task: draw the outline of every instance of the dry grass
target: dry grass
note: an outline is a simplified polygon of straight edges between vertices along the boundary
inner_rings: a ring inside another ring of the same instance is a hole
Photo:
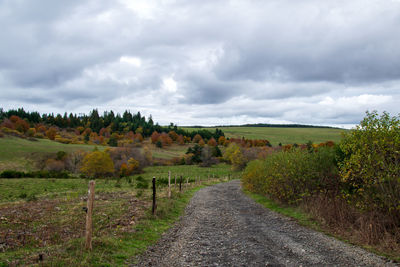
[[[356,244],[366,247],[400,261],[400,228],[394,219],[384,214],[374,211],[366,212],[362,212],[347,204],[345,200],[337,197],[320,195],[306,199],[302,205],[302,209],[311,214],[313,218],[320,222],[323,229],[327,232]]]

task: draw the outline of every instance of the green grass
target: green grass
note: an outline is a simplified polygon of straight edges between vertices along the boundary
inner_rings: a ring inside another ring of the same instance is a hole
[[[7,169],[20,170],[25,171],[34,169],[33,164],[33,159],[41,154],[48,153],[55,153],[59,151],[72,152],[78,150],[91,151],[96,147],[92,145],[64,144],[53,141],[46,139],[38,139],[38,141],[30,141],[26,139],[19,138],[13,137],[4,137],[0,139],[0,171]],[[98,149],[102,150],[106,148],[98,145]]]
[[[184,145],[180,145],[172,144],[174,145],[164,147],[162,148],[158,148],[154,145],[150,146],[153,157],[157,159],[171,159],[175,157],[179,157],[185,154],[187,150],[191,145],[186,144]]]
[[[136,256],[144,252],[148,247],[156,242],[161,236],[165,232],[174,225],[183,213],[186,206],[195,192],[196,192],[204,186],[200,186],[186,191],[180,195],[176,195],[171,199],[162,198],[158,200],[157,215],[153,216],[149,212],[146,216],[135,228],[134,233],[124,233],[117,238],[109,237],[102,237],[93,239],[93,252],[86,252],[81,249],[84,243],[82,239],[73,241],[68,243],[57,258],[50,263],[54,266],[125,266],[134,262]]]
[[[218,164],[211,167],[200,167],[196,165],[167,166],[155,166],[149,167],[144,169],[145,173],[139,175],[135,175],[135,177],[140,176],[147,179],[151,179],[153,176],[158,177],[164,178],[168,176],[168,171],[171,171],[172,178],[176,175],[190,178],[199,177],[203,180],[207,179],[209,174],[210,176],[214,175],[219,178],[220,177],[231,175],[231,177],[237,177],[241,174],[239,172],[235,172],[231,170],[231,166],[226,164]]]
[[[56,241],[44,247],[38,246],[38,239],[33,239],[24,246],[8,250],[0,254],[0,266],[7,265],[6,263],[15,260],[20,264],[33,265],[36,261],[37,255],[41,254],[45,255],[45,260],[41,266],[123,266],[133,261],[135,256],[145,251],[147,247],[157,241],[165,231],[171,227],[183,213],[185,207],[193,195],[200,187],[185,188],[184,192],[180,194],[177,188],[173,188],[172,199],[166,198],[166,187],[157,187],[157,216],[150,215],[151,189],[136,189],[137,174],[129,180],[124,178],[120,180],[96,180],[96,196],[94,212],[94,227],[93,252],[88,252],[83,249],[85,240],[81,237],[64,239],[56,233],[62,229],[74,229],[81,233],[84,228],[84,214],[81,209],[85,204],[84,196],[86,196],[88,180],[82,179],[0,179],[0,213],[4,213],[0,219],[0,231],[10,230],[19,232],[23,227],[24,231],[33,232],[45,225],[53,229],[52,236]],[[179,175],[200,176],[204,181],[210,173],[218,177],[226,177],[229,173],[233,177],[237,177],[240,173],[232,173],[229,165],[222,164],[209,168],[202,168],[195,166],[161,166],[149,167],[145,169],[146,173],[139,175],[149,181],[153,176],[166,178],[168,171]],[[131,214],[142,214],[137,222],[132,225],[128,224],[120,225],[121,220],[134,220]],[[19,197],[23,192],[36,195],[38,200],[31,202]],[[26,211],[27,207],[31,207],[32,211],[36,217],[32,218]],[[129,212],[129,208],[138,208],[143,212],[135,213]],[[214,180],[205,184],[213,184],[220,181]],[[139,201],[131,202],[132,198]]]
[[[304,226],[312,227],[314,229],[321,230],[318,224],[315,220],[314,221],[310,215],[302,211],[298,208],[287,206],[282,205],[264,196],[250,192],[244,189],[244,193],[251,198],[256,202],[271,210],[284,215],[288,217],[293,218],[300,224]]]
[[[327,141],[331,141],[338,142],[341,140],[341,133],[346,130],[341,129],[323,128],[291,128],[269,127],[221,127],[217,128],[220,129],[225,133],[226,137],[233,138],[240,138],[244,137],[248,139],[266,139],[270,141],[272,145],[276,146],[280,143],[285,144],[294,144],[292,143],[303,144],[311,141],[314,143],[319,143]],[[182,128],[189,131],[199,130],[199,128]],[[212,131],[216,130],[214,128],[205,128]]]
[[[19,179],[0,179],[0,203],[24,200],[23,195],[30,196],[34,195],[39,198],[48,197],[48,198],[82,196],[87,193],[88,180],[84,179],[53,179],[31,178],[23,178]],[[203,180],[207,179],[208,175],[220,178],[225,176],[238,177],[239,173],[231,171],[231,166],[224,164],[220,164],[207,168],[201,167],[194,165],[172,166],[153,166],[145,168],[143,174],[132,176],[132,185],[127,179],[123,178],[119,180],[96,179],[96,192],[110,192],[123,191],[134,185],[139,175],[150,182],[153,177],[160,178],[168,178],[168,171],[171,171],[172,179],[174,183],[174,177],[182,175],[184,178],[189,177],[192,181],[195,177],[199,177]],[[115,186],[119,183],[118,187]]]

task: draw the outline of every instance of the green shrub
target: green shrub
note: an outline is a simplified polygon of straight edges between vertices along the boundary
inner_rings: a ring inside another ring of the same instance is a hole
[[[244,172],[243,177],[243,186],[249,190],[257,193],[266,194],[270,197],[281,202],[292,204],[299,202],[304,198],[322,190],[327,191],[333,189],[339,190],[340,185],[335,164],[335,150],[330,148],[321,148],[316,152],[310,153],[304,150],[296,149],[274,153],[263,160],[256,160],[249,163]]]
[[[358,127],[345,135],[340,147],[343,152],[343,160],[340,166],[340,170],[343,181],[346,185],[345,195],[350,202],[357,207],[366,210],[378,209],[386,213],[391,213],[400,219],[400,118],[395,116],[391,117],[385,111],[380,117],[376,112],[368,113]]]

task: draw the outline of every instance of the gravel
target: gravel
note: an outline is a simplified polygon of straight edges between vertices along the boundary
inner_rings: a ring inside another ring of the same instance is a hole
[[[242,193],[240,186],[240,181],[237,180],[204,188],[196,193],[185,210],[185,214],[177,224],[161,238],[158,243],[148,249],[146,253],[139,258],[134,266],[399,266],[384,258],[370,253],[360,248],[349,245],[318,232],[300,226],[291,219],[264,208]]]

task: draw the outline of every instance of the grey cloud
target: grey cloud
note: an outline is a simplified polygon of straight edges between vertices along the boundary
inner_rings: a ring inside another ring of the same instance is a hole
[[[0,95],[13,103],[31,106],[36,105],[56,108],[78,110],[83,106],[106,107],[115,101],[122,101],[121,107],[132,103],[139,109],[153,110],[163,114],[189,112],[191,117],[200,119],[215,114],[218,119],[246,116],[250,118],[272,119],[305,123],[356,123],[367,108],[379,108],[398,113],[400,78],[400,37],[397,33],[400,25],[400,3],[393,1],[322,1],[317,0],[247,1],[146,1],[139,4],[152,7],[138,7],[133,11],[125,6],[123,1],[56,1],[44,0],[37,2],[19,0],[15,1],[0,1],[0,24],[4,26],[0,34]],[[363,95],[390,95],[379,103],[359,103],[353,109],[346,106],[352,98]],[[177,82],[177,91],[163,90],[163,80],[171,77]],[[318,103],[328,96],[341,105],[340,110]],[[139,63],[135,66],[118,62],[122,56],[136,58]],[[247,99],[243,104],[234,100]]]

